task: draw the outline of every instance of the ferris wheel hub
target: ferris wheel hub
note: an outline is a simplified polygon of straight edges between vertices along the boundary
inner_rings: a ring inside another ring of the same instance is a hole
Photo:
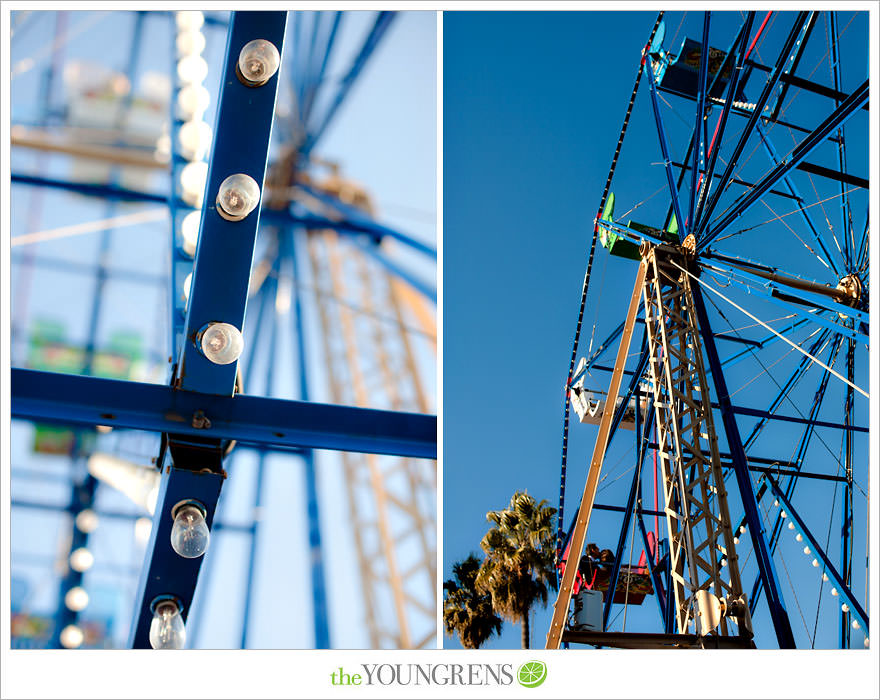
[[[855,307],[861,298],[862,290],[862,283],[856,274],[851,274],[840,279],[836,289],[846,294],[846,298],[841,301]]]

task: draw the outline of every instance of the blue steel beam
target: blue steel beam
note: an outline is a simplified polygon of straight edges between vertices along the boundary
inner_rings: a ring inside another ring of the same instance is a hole
[[[324,113],[318,126],[314,129],[308,129],[308,137],[301,150],[302,156],[307,156],[312,150],[320,139],[350,91],[373,52],[380,42],[396,15],[394,12],[380,11],[377,16],[358,54],[353,61],[349,71],[341,81],[338,91]]]
[[[837,22],[837,11],[828,11],[832,71],[835,91],[840,92],[841,84],[841,72],[839,46],[839,38]],[[841,234],[844,240],[845,256],[847,260],[847,271],[851,272],[853,268],[853,255],[855,251],[850,249],[850,239],[848,235],[851,227],[851,214],[848,193],[845,184],[841,179],[840,190],[842,199],[841,214]],[[837,132],[838,142],[838,168],[841,173],[845,173],[847,168],[844,131],[841,127]],[[839,107],[841,103],[839,97],[835,97],[835,107]]]
[[[333,216],[327,217],[338,222],[326,227],[335,229],[340,225],[348,224],[350,229],[372,234],[378,238],[388,236],[418,251],[436,259],[437,255],[436,249],[407,235],[374,221],[361,210],[355,207],[342,202],[337,198],[318,189],[302,183],[296,183],[298,187],[323,204],[337,211],[343,217],[338,220]],[[311,209],[306,202],[299,202],[307,208]]]
[[[175,382],[182,390],[232,395],[237,364],[217,365],[203,355],[197,345],[197,335],[208,323],[221,321],[242,329],[257,229],[260,218],[260,205],[241,221],[227,221],[218,212],[215,200],[221,184],[227,177],[239,173],[249,174],[263,189],[279,75],[277,71],[262,87],[248,87],[237,78],[238,57],[243,46],[253,39],[266,39],[282,53],[287,12],[233,12],[231,19],[205,194],[182,348]]]
[[[784,66],[790,55],[798,34],[798,27],[802,26],[807,17],[807,12],[800,12],[789,34],[772,71],[749,118],[749,120],[728,160],[727,164],[718,186],[710,198],[702,216],[701,224],[695,231],[695,235],[699,240],[722,194],[725,190],[739,158],[759,118],[763,114],[764,108],[783,71]]]
[[[694,227],[697,186],[697,177],[701,162],[705,163],[705,151],[709,146],[703,134],[708,118],[705,109],[709,52],[707,48],[709,44],[709,31],[711,12],[705,11],[703,17],[703,26],[700,63],[697,87],[696,122],[694,129],[695,146],[692,150],[692,157],[691,184],[689,197],[688,216],[686,223],[687,227]]]
[[[725,95],[725,102],[715,130],[713,142],[717,140],[717,144],[707,156],[708,161],[704,178],[703,188],[694,218],[692,227],[696,230],[702,217],[703,208],[707,201],[704,193],[709,192],[714,176],[715,167],[732,105],[736,98],[742,73],[742,66],[743,56],[750,33],[755,14],[754,10],[750,11],[737,39],[734,43],[736,47],[732,75],[729,81]],[[715,79],[717,80],[723,72],[723,68],[718,71]]]
[[[313,600],[313,616],[315,648],[331,648],[331,643],[328,620],[329,615],[324,568],[316,471],[313,451],[307,450],[304,454],[304,472],[306,488],[306,512],[308,524],[309,557]],[[310,397],[308,377],[308,364],[304,318],[302,305],[301,278],[298,264],[296,230],[289,230],[289,242],[283,237],[281,243],[283,252],[289,253],[293,277],[292,291],[293,297],[294,324],[293,329],[296,336],[297,350],[297,366],[299,381],[299,395],[301,400],[308,401]]]
[[[711,231],[706,226],[706,232],[698,245],[698,251],[703,249],[729,225],[736,219],[743,214],[783,177],[800,163],[814,150],[821,145],[826,136],[839,127],[843,126],[858,110],[862,105],[867,103],[869,95],[869,81],[865,80],[846,100],[797,146],[787,159],[782,162],[769,173],[752,189],[733,204],[721,220],[711,225]],[[706,216],[707,220],[710,212]]]
[[[852,615],[857,619],[867,634],[869,620],[866,613],[840,574],[829,559],[824,551],[789,500],[780,486],[772,476],[768,474],[766,478],[776,497],[795,526],[796,531],[808,542],[813,552],[822,563],[822,569],[833,581],[840,597],[848,606]]]
[[[232,397],[179,391],[168,386],[12,368],[11,373],[11,415],[15,418],[85,426],[104,425],[206,438],[246,440],[270,447],[304,447],[436,459],[436,416],[241,395]],[[192,417],[201,410],[211,425],[197,429],[191,425]]]
[[[763,524],[756,501],[753,484],[748,469],[748,462],[734,414],[730,409],[731,401],[703,299],[699,285],[693,285],[692,291],[696,313],[705,351],[712,373],[712,380],[715,387],[730,451],[733,469],[746,515],[756,560],[767,592],[768,605],[780,648],[796,648],[784,600],[780,591],[773,561],[768,548]]]
[[[375,242],[354,237],[351,242],[363,251],[390,272],[412,287],[436,305],[437,301],[437,289],[411,273],[385,253]]]
[[[687,234],[687,225],[693,222],[686,222],[682,216],[677,189],[672,172],[672,162],[669,154],[669,150],[658,101],[656,81],[651,74],[649,82],[651,99],[655,121],[662,153],[667,180],[674,211],[679,230],[679,239],[683,241]]]

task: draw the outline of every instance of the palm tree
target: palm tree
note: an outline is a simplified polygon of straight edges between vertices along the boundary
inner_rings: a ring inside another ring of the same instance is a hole
[[[493,611],[490,596],[476,591],[475,580],[482,562],[472,553],[465,560],[452,565],[453,578],[444,582],[443,616],[446,633],[450,636],[457,633],[463,646],[469,649],[477,649],[494,634],[500,634],[502,621]]]
[[[494,611],[507,620],[522,623],[522,648],[529,648],[529,614],[533,605],[539,601],[546,607],[549,587],[556,591],[554,520],[556,509],[547,506],[545,499],[538,503],[524,491],[514,493],[507,509],[487,512],[487,519],[492,525],[480,543],[486,557],[476,579],[476,590],[490,595]]]

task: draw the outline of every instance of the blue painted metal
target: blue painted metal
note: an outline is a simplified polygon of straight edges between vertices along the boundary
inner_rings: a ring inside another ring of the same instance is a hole
[[[307,91],[303,112],[303,123],[308,126],[310,124],[312,112],[318,91],[323,84],[326,72],[327,65],[331,56],[335,41],[344,13],[337,11],[332,14],[334,14],[333,21],[327,38],[325,44],[325,49],[320,67],[314,80]]]
[[[149,629],[152,618],[150,606],[157,596],[167,594],[175,595],[182,603],[182,616],[185,621],[189,613],[203,557],[188,559],[179,556],[171,547],[170,536],[173,523],[171,512],[175,505],[184,500],[193,499],[203,504],[206,510],[206,521],[210,530],[224,476],[210,472],[201,473],[185,469],[166,467],[162,475],[150,539],[147,545],[147,561],[142,572],[137,591],[133,625],[129,641],[129,648],[150,648]]]
[[[729,81],[725,95],[725,100],[715,133],[716,145],[708,156],[708,162],[696,213],[694,215],[692,228],[696,231],[702,218],[703,208],[707,201],[704,193],[709,192],[714,175],[715,168],[732,105],[738,93],[742,71],[743,58],[755,15],[755,11],[749,11],[738,36],[728,53],[735,52],[732,75]],[[719,70],[715,80],[723,71]]]
[[[743,214],[785,175],[800,163],[816,148],[821,145],[827,135],[837,128],[840,127],[868,101],[868,80],[865,80],[848,98],[794,149],[789,158],[778,165],[753,188],[740,198],[727,210],[727,214],[711,227],[705,234],[698,244],[698,251],[703,249],[718,235],[737,218]],[[711,212],[707,212],[707,219]]]
[[[436,288],[425,282],[410,272],[402,265],[396,262],[381,249],[377,243],[360,238],[356,238],[351,241],[369,256],[378,262],[387,270],[408,284],[436,305],[437,301],[437,293]]]
[[[768,79],[741,135],[734,149],[730,155],[725,169],[718,186],[711,196],[702,217],[700,226],[695,231],[698,243],[719,200],[721,195],[725,190],[738,160],[764,109],[770,96],[778,81],[796,40],[799,27],[803,26],[808,13],[800,12],[790,32]]]
[[[280,446],[307,447],[436,459],[436,416],[241,395],[233,397],[178,391],[167,386],[12,368],[11,373],[12,417],[74,425],[107,425],[187,435],[209,439],[240,439],[261,443],[269,447]],[[211,422],[211,427],[195,428],[191,425],[192,416],[200,409]]]
[[[306,491],[306,512],[308,524],[309,557],[313,600],[313,611],[315,648],[331,648],[331,643],[328,620],[329,614],[324,569],[317,482],[314,453],[309,449],[303,454]],[[310,397],[308,377],[308,364],[305,329],[299,282],[302,280],[298,266],[296,230],[290,230],[289,235],[289,242],[282,238],[285,253],[289,252],[291,266],[293,273],[293,295],[294,325],[297,347],[297,363],[299,382],[299,395],[302,401],[308,401]]]
[[[695,144],[692,155],[691,185],[690,189],[688,210],[687,227],[693,228],[695,223],[695,211],[697,187],[697,176],[701,164],[705,159],[705,151],[709,146],[704,134],[708,117],[705,112],[706,90],[709,56],[709,31],[711,12],[705,11],[703,17],[703,25],[700,66],[697,87],[696,123],[694,128]]]
[[[618,222],[602,221],[600,225],[614,232],[620,234],[636,241],[646,240],[653,243],[662,244],[668,244],[669,242],[658,236],[656,236],[646,231],[640,231],[626,226]]]
[[[843,504],[841,511],[841,537],[840,564],[844,583],[848,586],[852,584],[853,528],[853,437],[851,429],[845,432],[845,469],[846,479],[844,483]],[[850,613],[841,610],[840,617],[839,642],[840,648],[849,648],[851,639]],[[847,426],[853,424],[854,392],[852,385],[847,385],[844,411],[844,421]],[[847,351],[847,372],[849,381],[854,383],[855,373],[855,342],[849,339]],[[865,619],[863,627],[867,634],[868,628]]]
[[[657,603],[662,625],[665,630],[667,627],[667,621],[666,617],[667,609],[667,590],[664,586],[660,576],[661,570],[659,564],[659,556],[657,563],[649,555],[648,560],[649,569],[655,593],[655,599]],[[646,552],[650,552],[650,547],[646,528],[643,518],[644,511],[642,511],[641,506],[637,505],[637,522],[641,534],[643,546]],[[657,547],[657,553],[659,554],[660,543],[658,541],[655,546]],[[641,501],[641,493],[638,500]]]
[[[731,402],[705,306],[699,285],[693,285],[692,292],[705,352],[710,366],[719,404],[737,483],[745,511],[756,560],[767,591],[768,605],[780,648],[796,648],[784,600],[779,589],[774,564],[769,552],[762,520],[759,512],[752,482],[748,470],[748,462],[734,414],[730,411]]]
[[[813,552],[822,564],[822,572],[828,574],[829,578],[833,581],[841,599],[849,606],[852,615],[857,619],[864,630],[868,630],[868,616],[853,593],[840,574],[831,562],[824,551],[789,500],[780,486],[772,476],[768,474],[766,478],[774,494],[795,526],[796,531],[808,542]]]
[[[242,329],[254,248],[261,207],[257,208],[241,221],[227,221],[217,212],[216,197],[222,181],[235,173],[245,173],[263,188],[279,75],[275,74],[266,84],[258,87],[247,87],[235,76],[240,49],[249,41],[259,38],[272,42],[282,53],[287,12],[232,12],[204,202],[184,335],[185,339],[175,382],[182,390],[225,395],[232,394],[237,363],[216,365],[203,356],[197,346],[197,334],[208,323],[221,321]]]
[[[338,227],[347,225],[347,230],[369,233],[378,239],[387,236],[399,241],[416,250],[436,259],[437,255],[436,249],[407,235],[372,220],[361,210],[344,203],[330,194],[300,182],[297,186],[322,203],[339,212],[343,216],[338,221],[334,216],[327,217],[335,222],[326,227],[338,230]],[[303,206],[309,207],[306,202],[302,202]]]
[[[301,155],[306,156],[310,153],[322,136],[353,86],[372,53],[380,42],[395,16],[395,12],[380,11],[361,48],[354,60],[346,76],[342,79],[337,93],[324,113],[317,127],[309,132],[307,139],[301,150]]]
[[[686,222],[682,215],[677,188],[673,177],[671,160],[657,96],[656,82],[652,78],[649,82],[652,105],[661,148],[668,185],[675,215],[679,230],[679,239],[683,241],[687,234],[687,224],[692,222]]]
[[[841,92],[841,71],[839,45],[839,36],[837,22],[837,12],[832,10],[827,13],[829,19],[830,47],[834,91]],[[841,212],[841,234],[844,240],[844,249],[847,262],[847,272],[851,272],[853,268],[853,259],[854,249],[850,250],[850,239],[848,235],[851,229],[851,216],[849,199],[845,183],[840,181],[840,189],[842,201]],[[838,168],[841,173],[847,172],[844,130],[842,128],[837,130],[838,146]],[[835,97],[835,108],[840,107],[840,99]]]

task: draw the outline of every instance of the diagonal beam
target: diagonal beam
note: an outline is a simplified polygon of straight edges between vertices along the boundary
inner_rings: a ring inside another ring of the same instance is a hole
[[[747,211],[761,196],[807,157],[824,139],[831,132],[844,124],[863,104],[867,103],[869,94],[869,81],[865,80],[848,98],[794,149],[789,158],[781,162],[750,191],[733,205],[725,216],[707,232],[705,236],[699,243],[698,250],[702,250],[733,221]],[[707,217],[711,212],[707,212]]]

